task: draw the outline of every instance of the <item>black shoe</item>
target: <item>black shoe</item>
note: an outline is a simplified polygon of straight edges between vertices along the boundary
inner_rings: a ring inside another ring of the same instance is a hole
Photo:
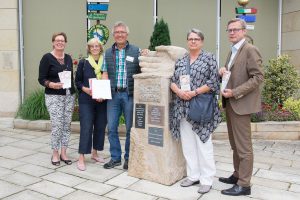
[[[227,184],[237,184],[238,180],[238,178],[233,175],[232,175],[228,178],[221,177],[220,176],[219,181]]]
[[[53,161],[53,159],[52,161],[53,157],[51,157],[51,161],[52,165],[57,166],[61,165],[60,164],[60,161]]]
[[[65,164],[70,165],[72,164],[72,161],[70,160],[64,160],[60,154],[60,160],[64,162]]]
[[[116,166],[120,166],[121,165],[121,161],[115,161],[111,159],[108,163],[104,164],[104,168],[106,169],[110,169],[115,167]]]
[[[236,184],[233,187],[225,190],[222,190],[221,193],[225,195],[235,196],[246,195],[250,195],[251,193],[251,189],[250,185],[249,187],[243,187]]]
[[[124,170],[128,170],[128,160],[125,160],[123,167]]]

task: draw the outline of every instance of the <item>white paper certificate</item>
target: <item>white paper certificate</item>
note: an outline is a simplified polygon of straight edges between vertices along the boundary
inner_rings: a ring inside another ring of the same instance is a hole
[[[58,73],[59,77],[61,83],[63,83],[63,89],[71,88],[71,71],[65,71]]]
[[[92,98],[95,99],[110,99],[112,98],[111,93],[110,80],[101,80],[93,79],[92,82],[92,88],[91,86],[92,92]]]
[[[222,77],[221,91],[224,91],[225,90],[229,80],[231,73],[230,71],[226,71],[226,73],[225,71]]]
[[[187,91],[191,91],[190,82],[190,75],[181,75],[180,78],[180,85],[182,90]]]

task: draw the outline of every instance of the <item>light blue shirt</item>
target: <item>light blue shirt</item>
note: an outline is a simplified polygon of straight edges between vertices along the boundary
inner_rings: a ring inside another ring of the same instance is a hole
[[[238,51],[242,45],[245,41],[245,38],[239,41],[239,42],[234,45],[231,46],[231,55],[230,60],[228,64],[228,69],[229,71],[232,65],[232,63]]]

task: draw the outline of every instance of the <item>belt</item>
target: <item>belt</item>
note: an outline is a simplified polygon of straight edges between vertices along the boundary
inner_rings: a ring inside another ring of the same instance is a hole
[[[127,92],[127,88],[122,88],[116,87],[115,90],[117,92]]]

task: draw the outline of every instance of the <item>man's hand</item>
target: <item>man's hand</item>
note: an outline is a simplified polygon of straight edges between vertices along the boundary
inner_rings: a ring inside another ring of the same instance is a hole
[[[221,91],[222,97],[223,95],[226,99],[227,98],[233,97],[233,91],[230,89],[226,89],[223,91]]]
[[[222,77],[225,72],[227,71],[225,67],[221,67],[219,70],[219,75]]]

